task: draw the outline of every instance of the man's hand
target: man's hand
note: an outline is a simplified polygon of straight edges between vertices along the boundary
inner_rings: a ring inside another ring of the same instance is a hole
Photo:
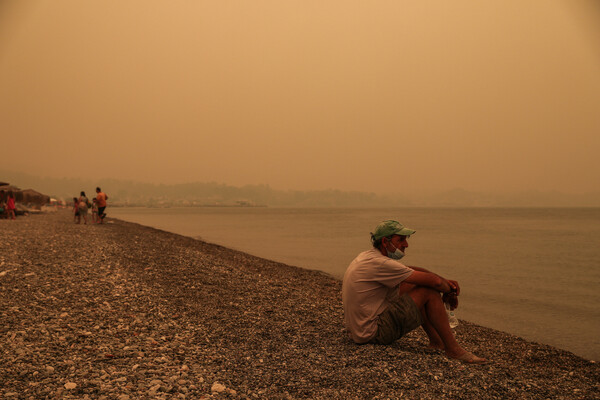
[[[457,293],[453,292],[449,292],[451,293],[445,293],[442,297],[443,302],[449,306],[451,311],[458,307],[458,300]]]
[[[451,280],[447,280],[449,286],[451,291],[449,293],[445,293],[442,298],[444,303],[448,304],[451,310],[455,310],[458,306],[458,296],[460,292],[460,287],[457,281]]]
[[[457,297],[459,294],[460,296],[460,288],[458,282],[453,280],[448,280],[448,283],[452,291],[456,292]]]

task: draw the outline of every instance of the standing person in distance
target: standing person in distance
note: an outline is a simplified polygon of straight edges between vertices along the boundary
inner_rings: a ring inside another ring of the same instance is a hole
[[[371,235],[373,248],[361,253],[351,262],[344,275],[342,293],[346,327],[352,340],[357,343],[390,344],[421,325],[429,338],[429,347],[444,350],[448,357],[472,364],[487,363],[486,359],[477,356],[465,350],[458,344],[450,327],[444,302],[448,302],[453,310],[458,304],[457,297],[461,291],[457,281],[446,279],[423,268],[405,265],[399,262],[408,246],[408,238],[417,231],[406,228],[397,221],[387,220],[379,224]]]
[[[97,198],[98,212],[98,223],[102,224],[104,219],[106,215],[105,210],[107,203],[108,196],[103,192],[102,192],[100,187],[97,187],[96,190],[97,195],[96,200]]]
[[[84,218],[84,224],[87,224],[87,220],[88,208],[90,204],[88,199],[86,196],[84,191],[80,191],[80,196],[78,200],[78,205],[79,219],[78,223],[80,223],[81,216],[82,217]]]
[[[7,218],[10,219],[14,220],[16,219],[15,208],[16,210],[15,197],[13,191],[9,191],[7,200],[6,205]]]
[[[0,218],[5,218],[7,214],[5,199],[5,194],[4,190],[0,190]]]

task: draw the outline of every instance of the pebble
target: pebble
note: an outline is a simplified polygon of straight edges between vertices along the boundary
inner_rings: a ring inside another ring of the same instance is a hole
[[[223,385],[215,381],[211,387],[211,391],[214,392],[221,393],[225,391],[226,389],[227,388]]]

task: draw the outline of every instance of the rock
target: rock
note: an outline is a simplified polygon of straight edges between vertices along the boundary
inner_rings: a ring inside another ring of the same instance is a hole
[[[73,382],[68,382],[64,385],[65,389],[70,390],[75,389],[77,386],[77,384]]]
[[[156,386],[152,386],[148,391],[148,394],[151,396],[155,396],[160,389],[161,387],[161,385],[154,385]]]
[[[226,389],[227,388],[223,385],[217,382],[214,382],[211,388],[211,392],[221,393],[225,391]]]

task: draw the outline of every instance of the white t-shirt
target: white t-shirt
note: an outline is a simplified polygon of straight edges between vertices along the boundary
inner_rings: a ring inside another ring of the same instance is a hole
[[[352,339],[358,343],[366,343],[376,335],[378,316],[387,308],[391,300],[398,298],[398,286],[412,274],[413,270],[403,264],[384,255],[377,249],[373,249],[360,253],[351,263],[346,270],[343,281],[342,294],[346,326]]]

